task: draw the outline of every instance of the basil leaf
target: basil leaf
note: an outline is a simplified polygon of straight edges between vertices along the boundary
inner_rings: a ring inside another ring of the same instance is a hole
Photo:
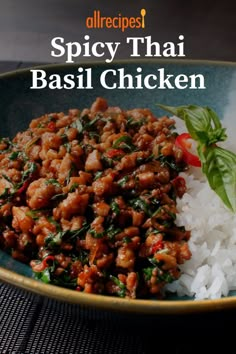
[[[236,212],[236,155],[232,152],[217,146],[216,142],[224,141],[227,137],[225,130],[222,125],[218,116],[213,110],[207,107],[201,107],[193,105],[176,107],[157,105],[161,108],[175,115],[184,120],[188,131],[192,138],[197,141],[198,145],[197,148],[198,154],[202,164],[202,171],[206,176],[211,187],[231,211]]]
[[[88,232],[92,235],[92,237],[96,238],[100,239],[98,238],[102,238],[106,235],[106,231],[100,232],[102,233],[97,233],[96,230],[95,230],[91,228]]]
[[[44,271],[38,272],[34,272],[34,275],[36,279],[40,280],[45,283],[47,284],[51,282],[51,273],[49,267],[48,267],[43,270]]]
[[[228,208],[236,213],[236,155],[229,151],[219,147],[213,146],[209,146],[204,153],[205,157],[205,161],[202,167],[203,171],[206,175],[210,186],[221,199]]]
[[[123,135],[115,141],[112,147],[112,148],[119,149],[123,149],[125,151],[130,152],[134,150],[135,148],[135,146],[133,145],[131,136],[127,135]]]
[[[110,207],[112,211],[116,216],[120,214],[120,210],[119,205],[114,201],[116,200],[112,200],[110,204]]]
[[[84,116],[77,118],[71,125],[71,126],[76,128],[80,134],[81,133],[87,131],[89,131],[94,127],[95,123],[101,119],[100,115],[97,115],[94,119],[90,121],[88,115],[84,115]]]
[[[119,182],[117,182],[120,187],[124,187],[126,184],[129,178],[128,175],[126,175],[119,180],[117,181]]]
[[[71,186],[69,190],[69,193],[75,192],[79,185],[77,182],[74,182]]]
[[[112,280],[115,285],[117,285],[118,289],[117,290],[117,294],[118,296],[123,298],[124,297],[125,297],[127,289],[126,290],[126,285],[117,278],[117,277],[110,275],[110,279]]]
[[[150,280],[152,276],[153,270],[156,268],[154,267],[147,267],[149,268],[144,268],[143,271],[145,281],[150,281]]]
[[[100,178],[101,176],[102,178],[103,171],[97,171],[94,175],[94,180],[96,180]]]
[[[189,132],[193,139],[199,140],[198,139],[197,132],[207,132],[210,127],[210,123],[209,116],[207,111],[201,107],[196,106],[192,105],[188,106],[170,107],[172,106],[157,105],[161,108],[173,114],[181,119],[185,121],[187,127]]]
[[[73,243],[74,241],[75,243],[78,238],[84,238],[86,233],[89,228],[89,226],[85,221],[80,229],[70,230],[65,230],[63,231],[59,229],[60,225],[56,225],[58,230],[59,230],[56,234],[50,233],[46,236],[45,241],[45,245],[47,249],[51,249],[54,250],[60,247],[63,241],[64,242],[68,242]],[[53,222],[51,218],[49,222]]]
[[[57,285],[63,287],[74,289],[75,288],[77,283],[77,279],[76,278],[72,278],[68,271],[69,270],[65,270],[59,275],[58,275],[52,279],[51,278],[51,283],[55,285]]]
[[[111,225],[106,229],[106,233],[109,240],[113,240],[116,235],[122,231],[120,228],[116,228],[113,223],[112,225]]]
[[[135,198],[137,199],[133,199],[129,201],[129,203],[132,207],[135,210],[140,211],[140,210],[145,212],[147,215],[151,216],[152,213],[151,213],[149,204],[143,199],[141,198]]]
[[[13,198],[14,193],[11,193],[9,188],[5,188],[4,190],[0,195],[0,199],[5,199],[10,200],[11,198],[12,196]],[[0,204],[1,206],[1,202],[0,200]]]
[[[60,183],[55,179],[53,178],[51,178],[45,181],[46,186],[47,185],[51,184],[55,186],[60,187]]]
[[[11,161],[17,159],[20,153],[21,155],[21,152],[19,151],[13,151],[9,157],[9,161],[10,159]]]
[[[173,114],[181,119],[185,121],[186,126],[189,133],[193,139],[208,145],[213,144],[220,141],[224,141],[227,137],[225,130],[222,126],[220,120],[215,112],[211,108],[207,107],[202,107],[194,105],[174,107],[170,106],[160,105],[158,103],[158,107],[159,107]]]
[[[96,123],[101,119],[101,116],[98,114],[95,118],[87,123],[85,127],[85,130],[89,131],[95,124]]]
[[[78,131],[80,134],[83,130],[83,126],[79,118],[73,123],[72,122],[72,127],[75,127]]]
[[[25,170],[22,175],[22,183],[32,175],[37,169],[37,164],[34,162],[28,162],[27,167],[29,168]]]
[[[86,122],[89,121],[88,117],[86,114],[85,116],[77,118],[71,125],[72,127],[77,129],[78,131],[78,133],[82,133],[84,129],[83,124],[85,120]]]
[[[39,218],[39,216],[40,210],[30,210],[26,212],[26,216],[28,216],[32,218],[34,220],[38,220]]]

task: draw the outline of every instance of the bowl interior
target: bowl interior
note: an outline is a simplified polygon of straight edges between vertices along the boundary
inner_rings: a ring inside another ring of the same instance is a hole
[[[67,74],[79,75],[78,68],[83,67],[85,74],[85,69],[91,68],[92,72],[92,83],[93,89],[50,89],[47,87],[43,89],[30,89],[32,82],[32,74],[29,69],[17,71],[7,75],[1,75],[0,86],[1,101],[0,103],[2,123],[0,127],[0,136],[13,136],[19,131],[26,128],[29,122],[33,117],[37,117],[45,113],[63,111],[73,107],[89,107],[95,98],[101,96],[106,98],[111,106],[121,106],[125,109],[137,107],[148,107],[157,115],[163,115],[163,111],[158,110],[156,104],[159,103],[172,105],[191,104],[196,104],[206,106],[211,106],[222,118],[227,107],[235,78],[236,67],[232,64],[188,61],[158,61],[154,60],[146,61],[140,61],[136,62],[130,61],[123,61],[109,65],[109,70],[116,70],[117,75],[107,75],[107,82],[110,86],[114,84],[119,84],[119,80],[118,69],[124,68],[125,74],[129,74],[134,77],[138,74],[136,68],[142,68],[142,77],[153,74],[158,76],[158,69],[164,69],[165,75],[173,75],[168,79],[173,86],[175,76],[184,74],[188,77],[194,74],[202,74],[205,79],[205,89],[193,89],[189,88],[183,89],[149,89],[145,88],[141,89],[107,89],[102,86],[100,82],[100,74],[108,67],[102,63],[91,64],[59,65],[53,65],[45,66],[41,68],[47,72],[47,78],[51,75],[56,74],[62,78]],[[84,75],[84,85],[86,85],[86,75]],[[136,83],[135,78],[133,82],[135,88]],[[158,80],[154,82],[158,84]]]
[[[100,76],[103,71],[108,69],[106,65],[98,63],[67,65],[52,65],[40,67],[47,72],[47,77],[56,74],[63,78],[67,73],[78,76],[78,67],[91,68],[92,72],[92,83],[93,89],[54,89],[45,88],[36,90],[30,89],[32,82],[32,75],[29,68],[0,76],[0,104],[1,118],[0,133],[1,137],[13,136],[19,131],[26,129],[31,120],[45,113],[65,111],[71,108],[82,108],[89,107],[96,97],[103,97],[107,99],[110,106],[119,106],[125,109],[139,107],[151,109],[157,116],[164,114],[155,105],[159,103],[170,105],[180,105],[193,104],[212,107],[221,118],[225,117],[235,125],[232,113],[236,110],[236,65],[232,63],[223,63],[196,61],[160,61],[154,60],[148,61],[142,60],[137,62],[129,61],[122,61],[109,65],[109,69],[117,70],[123,67],[126,74],[137,75],[137,67],[141,67],[143,78],[147,75],[152,74],[158,75],[158,69],[164,68],[166,75],[174,75],[169,79],[173,83],[174,77],[183,74],[188,77],[194,74],[202,74],[205,79],[205,89],[193,89],[189,88],[183,89],[117,89],[105,89],[100,82]],[[4,252],[0,251],[0,278],[26,288],[30,290],[30,284],[24,285],[22,279],[17,277],[23,276],[30,280],[33,276],[30,267],[14,260]],[[117,76],[108,76],[109,84],[119,83],[118,73]],[[2,277],[4,269],[13,271],[16,276],[12,281],[10,273]],[[180,303],[188,298],[171,297],[170,301]],[[49,290],[44,293],[48,295],[54,288],[46,285]],[[190,300],[186,304],[195,308],[194,302]],[[233,291],[230,296],[235,295]]]

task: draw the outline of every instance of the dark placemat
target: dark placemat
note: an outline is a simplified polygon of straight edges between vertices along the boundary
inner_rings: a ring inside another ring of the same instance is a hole
[[[235,325],[236,313],[232,311],[218,313],[187,316],[188,317],[162,318],[157,316],[148,326],[140,324],[120,322],[109,322],[92,319],[86,319],[77,312],[73,312],[69,304],[58,303],[53,300],[35,295],[4,283],[0,283],[0,354],[68,354],[72,353],[91,354],[116,354],[131,353],[144,354],[165,352],[174,354],[217,353],[236,354],[234,336],[231,332]]]
[[[105,323],[93,321],[86,321],[82,319],[76,314],[61,311],[60,304],[56,306],[49,299],[36,296],[0,282],[0,354],[17,353],[18,354],[65,353],[112,353],[116,354],[127,353],[145,353],[144,343],[138,334],[132,333],[129,331],[118,330],[114,325],[115,333],[110,323],[107,327]]]

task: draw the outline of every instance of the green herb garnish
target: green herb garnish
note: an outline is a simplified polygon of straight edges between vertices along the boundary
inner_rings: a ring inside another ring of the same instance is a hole
[[[96,180],[102,177],[103,171],[97,171],[94,175],[94,180]]]
[[[79,185],[77,182],[74,182],[71,186],[69,190],[70,193],[75,192]]]
[[[143,211],[149,216],[153,215],[152,214],[152,212],[150,210],[150,206],[144,199],[140,198],[136,198],[131,200],[130,199],[129,203],[133,208],[134,210],[139,211]]]
[[[110,204],[110,207],[112,211],[116,216],[120,214],[120,210],[119,205],[114,201],[116,200],[112,200]]]
[[[112,241],[116,235],[122,231],[120,228],[117,228],[113,225],[115,224],[111,224],[106,230],[107,231],[105,231],[108,238],[108,239]]]
[[[100,239],[98,238],[103,238],[106,234],[106,232],[104,231],[100,233],[96,232],[97,231],[91,228],[89,231],[89,232],[92,236],[92,237],[96,238]]]
[[[48,267],[43,270],[44,271],[38,272],[34,272],[35,278],[42,281],[43,282],[47,284],[51,282],[52,278],[51,280],[51,269]]]
[[[28,216],[32,218],[34,220],[38,220],[40,216],[41,211],[39,210],[30,210],[26,212],[26,216]]]
[[[118,185],[122,187],[126,187],[125,186],[129,179],[128,175],[127,175],[123,177],[118,181]]]
[[[55,179],[51,178],[45,181],[46,186],[47,185],[51,184],[55,186],[60,187],[60,183]]]
[[[9,160],[13,161],[14,160],[18,158],[18,156],[22,153],[19,151],[13,151],[9,157]]]
[[[117,277],[110,275],[110,278],[118,288],[117,293],[118,296],[123,298],[124,297],[125,297],[127,289],[126,288],[125,284],[118,279]]]
[[[73,122],[71,126],[76,128],[77,129],[79,133],[91,131],[94,127],[97,121],[101,119],[100,115],[98,115],[92,120],[89,119],[88,115],[83,115],[85,116],[80,117],[76,120]]]
[[[21,181],[22,183],[27,179],[35,172],[36,172],[37,168],[37,164],[35,162],[31,162],[31,161],[27,163],[27,167],[29,167],[23,172],[22,177],[22,181]]]
[[[72,177],[76,170],[76,167],[74,163],[72,161],[72,163],[67,176],[65,180],[66,185],[68,185],[70,181],[71,176]]]
[[[90,226],[86,223],[84,223],[82,227],[80,229],[72,230],[64,230],[66,231],[59,230],[56,234],[50,233],[48,235],[45,239],[45,245],[47,249],[54,250],[58,249],[62,243],[63,242],[71,242],[69,243],[75,242],[79,238],[84,238],[86,233]],[[49,221],[52,222],[52,219]]]
[[[121,149],[127,152],[131,152],[135,150],[136,147],[133,145],[131,136],[127,135],[123,135],[115,141],[112,147],[113,148],[117,149]]]
[[[207,107],[202,107],[193,105],[174,107],[162,105],[158,105],[159,107],[184,120],[188,131],[191,136],[197,143],[197,150],[201,163],[203,172],[206,176],[210,186],[221,199],[223,202],[231,211],[236,212],[236,155],[232,152],[216,145],[216,143],[226,140],[227,137],[225,128],[223,128],[219,118],[213,110]]]

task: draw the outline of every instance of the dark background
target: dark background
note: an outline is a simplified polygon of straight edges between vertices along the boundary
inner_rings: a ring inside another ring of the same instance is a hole
[[[84,34],[90,34],[91,42],[100,41],[124,41],[127,36],[144,36],[151,35],[152,39],[161,43],[168,41],[178,42],[178,35],[183,34],[185,38],[185,50],[187,59],[202,59],[236,61],[236,51],[235,47],[236,39],[235,23],[236,19],[236,1],[224,0],[203,0],[194,1],[184,0],[111,0],[42,0],[38,1],[32,0],[1,0],[0,5],[0,60],[10,60],[34,62],[51,62],[59,61],[63,62],[63,58],[58,60],[50,56],[51,47],[50,43],[52,38],[56,36],[62,36],[67,41],[74,41],[83,42]],[[124,16],[139,16],[141,7],[147,10],[145,30],[127,30],[123,33],[119,30],[90,30],[85,27],[85,18],[92,15],[93,10],[100,10],[103,16],[116,16],[120,13]],[[116,58],[125,58],[129,57],[126,46],[122,45]],[[79,57],[80,61],[85,59]]]

